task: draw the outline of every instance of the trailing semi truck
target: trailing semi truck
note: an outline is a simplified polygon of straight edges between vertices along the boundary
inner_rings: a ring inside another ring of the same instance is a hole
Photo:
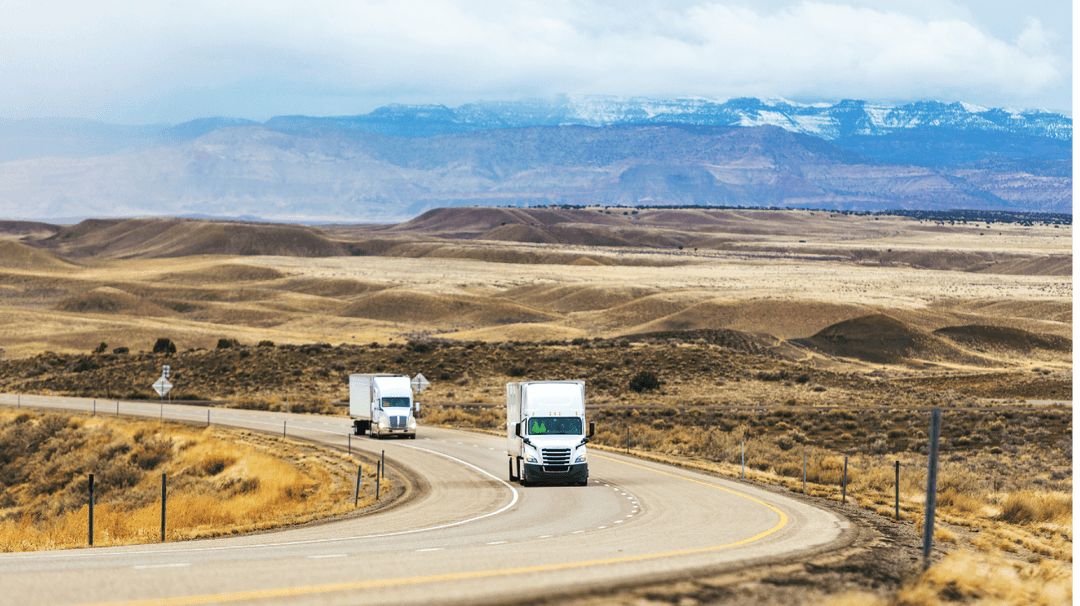
[[[507,451],[509,458],[510,480],[523,483],[572,483],[586,486],[588,479],[588,469],[586,445],[596,429],[591,421],[586,427],[584,381],[524,381],[507,383]]]
[[[369,432],[372,437],[399,436],[416,439],[416,410],[410,378],[406,375],[380,374],[351,374],[349,378],[350,392],[350,416],[353,420],[355,435],[362,435]]]

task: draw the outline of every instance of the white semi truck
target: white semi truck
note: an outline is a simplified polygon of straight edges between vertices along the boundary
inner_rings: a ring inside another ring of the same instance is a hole
[[[507,383],[507,452],[509,456],[510,480],[524,483],[574,483],[586,486],[588,479],[588,468],[586,446],[595,429],[592,422],[588,423],[586,434],[584,381],[523,381]]]
[[[418,405],[414,404],[412,385],[408,376],[388,374],[350,374],[350,415],[354,423],[354,434],[359,435],[370,432],[371,437],[400,436],[416,439],[416,409]]]

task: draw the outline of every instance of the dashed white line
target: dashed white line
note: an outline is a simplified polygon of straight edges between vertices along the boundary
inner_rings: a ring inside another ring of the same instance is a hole
[[[498,545],[505,544],[508,542],[506,541],[498,541],[494,542],[490,542],[486,544],[488,545]]]
[[[346,557],[346,554],[335,554],[331,555],[323,555],[307,556],[308,559],[318,559],[333,558]]]
[[[429,552],[434,551],[443,550],[443,548],[425,548],[427,549],[423,549],[415,550],[418,552]]]
[[[187,567],[191,565],[187,563],[178,563],[176,564],[149,565],[133,566],[134,569],[145,569],[168,568]]]

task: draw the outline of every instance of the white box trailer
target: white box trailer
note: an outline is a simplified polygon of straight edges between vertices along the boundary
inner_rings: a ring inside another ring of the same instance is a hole
[[[596,429],[593,423],[585,424],[585,381],[523,381],[507,383],[507,451],[509,458],[510,480],[527,483],[566,483],[587,484],[588,472],[586,445]]]
[[[380,374],[350,374],[350,404],[349,411],[354,423],[354,433],[358,436],[368,432],[372,437],[401,436],[416,439],[416,410],[410,378],[406,375]]]

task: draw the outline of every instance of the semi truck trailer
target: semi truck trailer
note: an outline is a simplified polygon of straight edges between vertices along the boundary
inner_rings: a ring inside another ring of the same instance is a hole
[[[507,452],[509,457],[510,479],[526,485],[532,483],[556,483],[586,485],[588,480],[588,467],[586,445],[596,429],[591,421],[586,427],[585,410],[585,381],[523,381],[507,383]]]
[[[355,436],[370,433],[371,437],[399,436],[416,439],[416,405],[413,398],[413,392],[409,377],[405,375],[381,374],[350,374],[350,416],[353,420]]]

